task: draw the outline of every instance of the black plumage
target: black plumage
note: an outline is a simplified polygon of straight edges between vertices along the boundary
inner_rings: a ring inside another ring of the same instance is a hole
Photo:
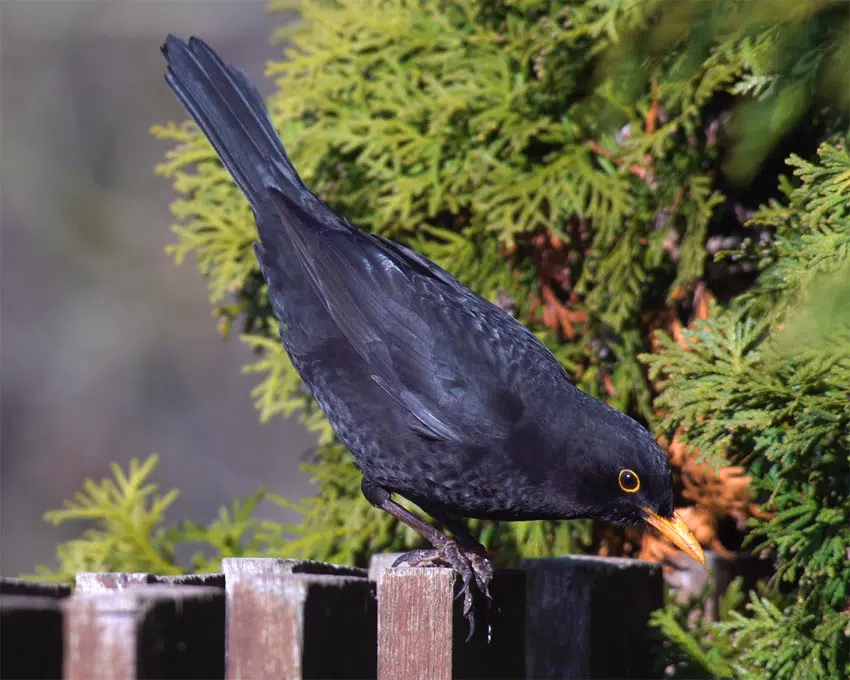
[[[260,240],[255,249],[288,355],[343,443],[352,451],[363,474],[363,490],[369,500],[419,530],[434,544],[436,553],[411,557],[412,562],[438,557],[486,590],[491,571],[481,549],[457,518],[470,517],[504,520],[587,517],[628,524],[649,521],[699,559],[699,546],[674,513],[670,467],[652,436],[639,423],[577,389],[549,351],[508,313],[471,291],[430,260],[390,240],[358,230],[333,212],[304,185],[284,150],[257,91],[240,69],[225,65],[202,40],[168,37],[162,49],[168,64],[166,80],[212,144],[254,210]],[[456,542],[414,517],[391,499],[393,493],[409,499],[455,534]]]

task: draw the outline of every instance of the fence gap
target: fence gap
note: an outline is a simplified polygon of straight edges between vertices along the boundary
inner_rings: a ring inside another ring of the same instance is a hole
[[[663,579],[660,565],[640,560],[589,556],[569,556],[560,558],[529,560],[521,562],[527,578],[527,602],[525,630],[527,677],[543,680],[548,679],[658,678],[660,673],[653,665],[654,648],[648,634],[649,613],[663,605]]]

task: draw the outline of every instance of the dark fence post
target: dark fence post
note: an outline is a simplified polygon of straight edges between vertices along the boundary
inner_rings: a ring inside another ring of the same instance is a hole
[[[62,583],[48,583],[36,582],[23,579],[4,577],[0,579],[0,595],[19,595],[35,597],[43,597],[52,598],[56,600],[67,597],[71,595],[71,589],[69,585]]]
[[[70,588],[63,584],[46,584],[29,582],[24,580],[3,578],[0,582],[0,678],[31,679],[55,679],[62,675],[62,616],[59,604],[59,599],[70,595]]]
[[[461,600],[454,601],[458,583],[453,570],[440,568],[413,568],[381,569],[379,562],[372,570],[378,580],[378,679],[383,680],[402,678],[413,680],[449,680],[453,678],[521,678],[525,676],[524,653],[524,633],[525,581],[523,572],[512,570],[497,571],[490,589],[494,599],[490,605],[480,597],[476,597],[476,632],[467,643],[468,625],[461,612]]]
[[[376,608],[374,584],[367,579],[365,570],[306,561],[263,558],[235,558],[223,560],[228,605],[227,622],[227,678],[248,680],[264,678],[374,678],[376,670]]]
[[[663,579],[660,565],[639,560],[585,556],[523,561],[522,565],[527,577],[526,652],[527,678],[550,679],[656,678],[661,676],[653,663],[653,646],[648,636],[649,613],[663,605]]]
[[[101,677],[117,680],[134,680],[138,678],[224,678],[224,593],[220,588],[162,585],[138,585],[123,591],[105,591],[78,595],[64,601],[65,627],[64,679],[79,680]]]

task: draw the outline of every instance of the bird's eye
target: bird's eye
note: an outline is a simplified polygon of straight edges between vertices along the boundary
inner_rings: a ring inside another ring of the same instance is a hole
[[[640,480],[637,474],[633,471],[629,469],[624,469],[620,471],[618,480],[620,488],[627,493],[633,493],[639,490],[640,486]]]

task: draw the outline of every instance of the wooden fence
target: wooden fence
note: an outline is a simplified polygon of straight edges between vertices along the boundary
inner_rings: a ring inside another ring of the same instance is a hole
[[[662,576],[660,566],[636,560],[576,556],[523,562],[521,569],[497,571],[491,588],[492,604],[477,601],[478,623],[474,637],[466,643],[468,629],[455,596],[459,584],[450,569],[387,569],[395,555],[376,555],[367,570],[291,559],[245,558],[223,560],[223,574],[170,577],[131,573],[80,573],[72,596],[70,587],[3,579],[0,630],[0,678],[130,679],[141,678],[230,678],[247,680],[305,678],[379,678],[383,680],[447,680],[451,678],[659,678],[647,632],[648,614],[662,604]]]

